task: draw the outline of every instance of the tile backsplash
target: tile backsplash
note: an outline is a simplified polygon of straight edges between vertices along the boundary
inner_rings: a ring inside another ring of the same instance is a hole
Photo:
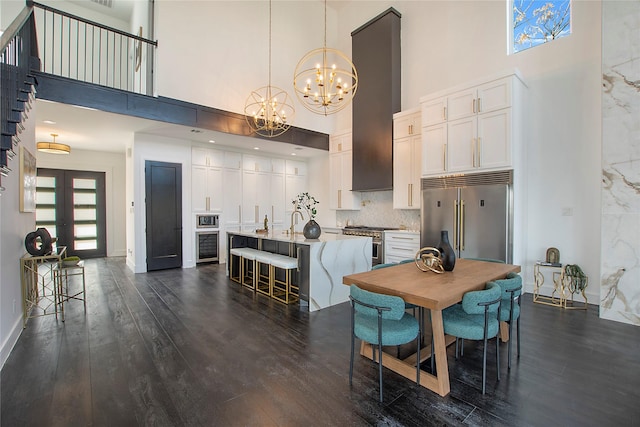
[[[376,192],[361,192],[361,210],[357,211],[336,211],[336,227],[342,228],[347,225],[359,225],[394,228],[404,228],[412,230],[420,230],[420,210],[393,209],[393,191],[378,191]]]

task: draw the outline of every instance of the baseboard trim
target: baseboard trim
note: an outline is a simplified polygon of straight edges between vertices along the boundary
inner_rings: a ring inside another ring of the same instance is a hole
[[[0,369],[3,368],[5,363],[18,340],[23,330],[22,323],[23,321],[22,316],[18,316],[12,328],[10,333],[3,343],[0,352]]]

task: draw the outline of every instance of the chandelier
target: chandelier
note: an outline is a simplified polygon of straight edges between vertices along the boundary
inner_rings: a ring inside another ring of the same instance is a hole
[[[327,16],[325,0],[324,43],[322,48],[315,49],[307,53],[298,63],[294,72],[294,87],[296,95],[305,108],[317,114],[327,115],[335,113],[346,107],[355,95],[358,84],[358,76],[355,66],[345,54],[338,50],[326,47]]]
[[[247,122],[254,132],[262,136],[271,138],[281,135],[289,129],[291,121],[295,114],[295,110],[293,106],[292,100],[286,91],[277,87],[271,85],[271,0],[269,3],[269,60],[268,85],[252,91],[245,103],[245,107],[244,111]]]

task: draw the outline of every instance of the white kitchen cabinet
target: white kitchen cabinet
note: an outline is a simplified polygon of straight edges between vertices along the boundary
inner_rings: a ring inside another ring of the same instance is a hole
[[[270,183],[270,197],[271,209],[268,213],[269,223],[269,227],[275,229],[282,229],[285,222],[285,213],[287,206],[285,187],[285,174],[283,173],[272,173]],[[284,172],[284,160],[282,170]]]
[[[420,232],[402,231],[384,231],[384,263],[398,263],[405,260],[414,259],[416,254],[420,248]]]
[[[422,176],[444,174],[446,170],[447,140],[447,122],[423,128],[422,133]]]
[[[330,191],[330,195],[329,208],[336,210],[360,210],[360,193],[352,191],[352,175],[353,171],[352,158],[352,136],[351,132],[345,132],[330,136],[330,177],[329,181]]]
[[[209,166],[222,167],[224,164],[224,160],[225,152],[220,150],[210,149],[207,148],[194,146],[192,149],[192,165]]]
[[[422,134],[423,146],[422,176],[440,175],[450,173],[475,172],[508,168],[513,166],[513,145],[519,143],[522,137],[520,127],[514,125],[514,110],[521,116],[522,104],[521,95],[524,85],[517,74],[509,74],[445,91],[421,99],[423,126]]]
[[[241,223],[242,217],[241,211],[242,209],[242,177],[240,169],[225,168],[223,171],[223,183],[224,187],[223,204],[223,211],[221,221],[226,227],[239,227]]]
[[[394,114],[393,127],[393,135],[394,141],[403,138],[421,134],[421,113],[420,109],[415,109]]]
[[[294,208],[292,201],[297,198],[298,194],[308,191],[307,164],[301,161],[293,161],[287,160],[286,163],[285,188],[285,217],[284,228],[288,228],[290,223],[290,218]]]
[[[420,181],[422,173],[422,151],[421,120],[421,111],[418,109],[407,112],[398,113],[394,115],[393,169],[393,209],[420,209]]]
[[[223,205],[223,177],[222,168],[215,168],[196,165],[192,167],[192,208],[193,212],[218,212],[222,211]]]
[[[446,122],[447,118],[447,97],[442,97],[434,99],[422,103],[422,114],[421,123],[422,127],[426,127]]]
[[[265,215],[271,217],[271,173],[267,172],[259,172],[251,170],[243,170],[242,175],[242,226],[244,231],[259,229],[263,228],[263,222]]]
[[[342,131],[344,132],[337,133],[330,136],[330,145],[329,149],[330,153],[334,153],[352,150],[352,133],[349,131]]]

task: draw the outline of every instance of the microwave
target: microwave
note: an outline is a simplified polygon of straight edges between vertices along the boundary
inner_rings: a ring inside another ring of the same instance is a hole
[[[215,214],[197,214],[196,217],[196,228],[219,228],[219,215]]]

